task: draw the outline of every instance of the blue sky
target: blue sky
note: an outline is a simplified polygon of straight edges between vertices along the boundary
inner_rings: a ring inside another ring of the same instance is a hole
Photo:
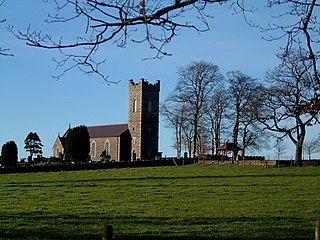
[[[279,64],[275,54],[280,51],[283,41],[273,42],[262,40],[263,34],[256,28],[249,27],[239,15],[233,16],[231,10],[226,7],[216,7],[212,8],[214,18],[208,20],[210,25],[210,31],[199,34],[191,30],[182,30],[179,35],[167,46],[166,51],[174,55],[160,60],[141,61],[142,58],[153,56],[147,44],[138,44],[130,43],[124,50],[108,43],[99,54],[105,55],[107,60],[105,68],[110,80],[116,81],[120,80],[120,84],[108,86],[97,76],[88,76],[79,71],[72,71],[65,74],[59,81],[50,77],[56,74],[55,63],[51,60],[53,56],[58,56],[55,51],[28,47],[23,41],[19,41],[10,33],[6,29],[9,24],[18,29],[25,30],[30,23],[34,28],[47,30],[53,28],[44,22],[51,6],[39,0],[28,1],[22,0],[11,0],[5,2],[0,8],[0,19],[6,19],[6,22],[0,25],[0,46],[10,48],[15,57],[0,57],[0,98],[2,114],[0,121],[0,145],[13,139],[18,145],[20,158],[28,156],[24,149],[24,139],[30,131],[36,131],[44,144],[44,156],[51,156],[53,144],[59,132],[63,134],[69,125],[74,126],[83,124],[87,126],[127,122],[128,112],[128,80],[132,79],[137,82],[142,76],[150,82],[160,79],[161,83],[160,100],[163,101],[174,88],[178,78],[177,67],[185,66],[192,61],[198,61],[202,60],[213,63],[219,66],[223,74],[231,70],[239,70],[253,77],[263,79],[265,72]],[[172,130],[165,128],[165,122],[160,118],[160,144],[159,149],[166,156],[173,156],[176,152],[171,148],[172,142]],[[52,30],[58,35],[62,34],[75,35],[77,31],[83,31],[75,26],[66,29],[61,25]],[[267,12],[262,11],[252,16],[258,21],[262,20]]]

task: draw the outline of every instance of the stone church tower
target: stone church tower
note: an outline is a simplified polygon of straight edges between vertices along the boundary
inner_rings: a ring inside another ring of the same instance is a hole
[[[134,83],[133,80],[129,80],[129,103],[128,126],[132,138],[131,149],[131,160],[135,161],[139,159],[144,160],[154,159],[158,156],[159,122],[159,103],[160,81],[158,80],[153,84],[141,79],[139,83]]]

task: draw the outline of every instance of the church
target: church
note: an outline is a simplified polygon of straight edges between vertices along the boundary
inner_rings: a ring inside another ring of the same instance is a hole
[[[132,80],[129,80],[129,102],[128,106],[129,110],[128,117],[128,123],[107,125],[91,126],[87,126],[90,138],[90,159],[93,161],[109,160],[116,161],[126,161],[149,160],[156,159],[160,157],[158,150],[159,128],[159,103],[160,81],[158,80],[153,84],[143,79],[136,83]],[[69,128],[63,136],[58,136],[53,147],[53,157],[61,157],[64,153],[64,143],[69,130]]]

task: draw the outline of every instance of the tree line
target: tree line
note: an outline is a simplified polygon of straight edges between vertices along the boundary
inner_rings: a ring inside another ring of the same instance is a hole
[[[88,162],[90,159],[89,152],[90,154],[90,140],[88,131],[86,126],[82,125],[74,128],[70,128],[68,131],[65,142],[64,155],[60,160],[64,160],[64,162],[70,162],[79,163]],[[42,150],[43,146],[40,138],[36,132],[30,132],[24,141],[25,146],[24,147],[29,154],[26,165],[36,164],[44,159]],[[5,167],[18,167],[18,147],[14,141],[9,141],[2,145],[1,151],[0,162],[0,166]]]
[[[280,64],[271,71],[267,72],[265,79],[262,81],[238,71],[230,71],[223,77],[217,65],[203,61],[193,62],[186,66],[178,69],[178,81],[175,88],[162,104],[161,111],[170,128],[174,128],[174,147],[179,158],[182,154],[182,150],[186,149],[189,157],[194,157],[204,154],[218,154],[217,150],[220,145],[229,140],[242,148],[241,157],[245,157],[246,151],[251,148],[257,150],[270,146],[270,137],[275,137],[281,139],[287,138],[295,145],[295,158],[296,164],[301,165],[303,148],[310,150],[310,146],[304,146],[308,128],[319,122],[318,112],[311,107],[307,110],[309,101],[316,96],[319,89],[313,73],[313,63],[302,48],[278,55]],[[238,151],[234,151],[234,158],[238,157]],[[318,139],[313,144],[319,145]]]
[[[18,164],[18,148],[15,142],[13,141],[9,141],[2,145],[1,151],[0,162],[1,166],[6,167],[16,167]],[[43,145],[40,138],[37,133],[38,132],[29,132],[24,141],[25,146],[24,147],[27,152],[29,152],[28,161],[28,163],[31,163],[34,159],[34,155],[36,155],[36,158],[41,159],[42,157],[42,149]]]

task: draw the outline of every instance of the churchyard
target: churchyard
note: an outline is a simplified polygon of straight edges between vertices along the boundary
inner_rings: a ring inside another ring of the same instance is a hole
[[[209,165],[196,164],[187,166],[132,168],[75,171],[4,174],[0,174],[0,239],[102,239],[102,229],[105,224],[113,225],[113,239],[141,240],[153,239],[174,240],[191,239],[195,240],[214,239],[314,239],[315,221],[320,219],[320,193],[319,189],[320,175],[320,167],[299,167],[267,168],[259,166]]]

